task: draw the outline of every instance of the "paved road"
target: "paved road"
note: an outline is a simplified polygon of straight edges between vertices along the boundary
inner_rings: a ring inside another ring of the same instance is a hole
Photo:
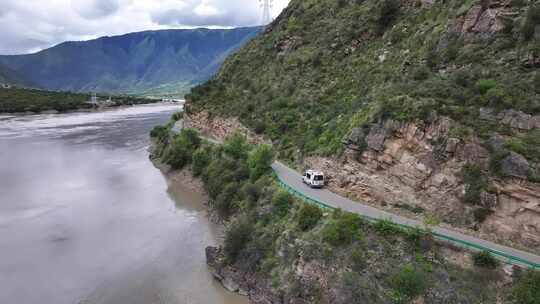
[[[323,203],[331,207],[337,208],[374,219],[388,219],[395,223],[412,227],[423,227],[423,223],[383,211],[343,197],[324,189],[312,189],[301,182],[301,174],[279,162],[275,162],[272,167],[275,172],[281,180],[283,182],[293,189],[307,197]],[[505,256],[515,257],[531,264],[536,264],[536,268],[540,268],[540,256],[477,238],[443,228],[433,228],[433,234],[447,240],[450,238],[476,245],[479,245],[490,250],[501,258]],[[516,264],[524,264],[515,260],[509,262]]]

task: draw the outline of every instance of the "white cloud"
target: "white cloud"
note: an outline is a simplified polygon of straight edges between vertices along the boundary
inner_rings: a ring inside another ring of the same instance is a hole
[[[108,35],[115,35],[138,31],[174,28],[251,26],[259,24],[261,20],[261,11],[257,0],[23,0],[0,0],[0,54],[11,54],[31,52],[46,48],[67,40],[83,40]],[[273,16],[276,16],[286,6],[289,0],[274,0]]]

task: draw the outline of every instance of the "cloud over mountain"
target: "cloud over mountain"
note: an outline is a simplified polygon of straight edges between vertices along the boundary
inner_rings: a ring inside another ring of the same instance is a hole
[[[210,27],[231,27],[259,25],[261,17],[260,7],[257,0],[74,0],[2,0],[2,7],[0,11],[0,42],[0,54],[15,54],[32,52],[46,48],[67,40],[84,40],[101,36],[114,35],[145,30],[151,30],[177,28]],[[273,16],[277,16],[282,9],[286,6],[289,0],[274,0]]]

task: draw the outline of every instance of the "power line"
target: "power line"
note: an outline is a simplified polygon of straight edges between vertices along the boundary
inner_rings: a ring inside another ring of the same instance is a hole
[[[262,16],[262,20],[261,20],[263,25],[266,25],[272,22],[271,11],[272,6],[273,4],[273,0],[258,0],[263,11]]]

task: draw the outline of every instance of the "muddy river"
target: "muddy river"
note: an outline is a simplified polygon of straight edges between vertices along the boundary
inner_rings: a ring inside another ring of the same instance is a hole
[[[206,217],[202,196],[177,184],[171,185],[159,170],[148,160],[149,130],[155,125],[166,122],[172,114],[180,109],[178,105],[159,105],[129,107],[101,112],[10,117],[0,115],[0,303],[37,304],[112,303],[116,304],[193,303],[247,303],[246,299],[229,293],[213,280],[206,267],[204,253],[205,246],[218,243],[221,235],[219,228],[211,224]]]

